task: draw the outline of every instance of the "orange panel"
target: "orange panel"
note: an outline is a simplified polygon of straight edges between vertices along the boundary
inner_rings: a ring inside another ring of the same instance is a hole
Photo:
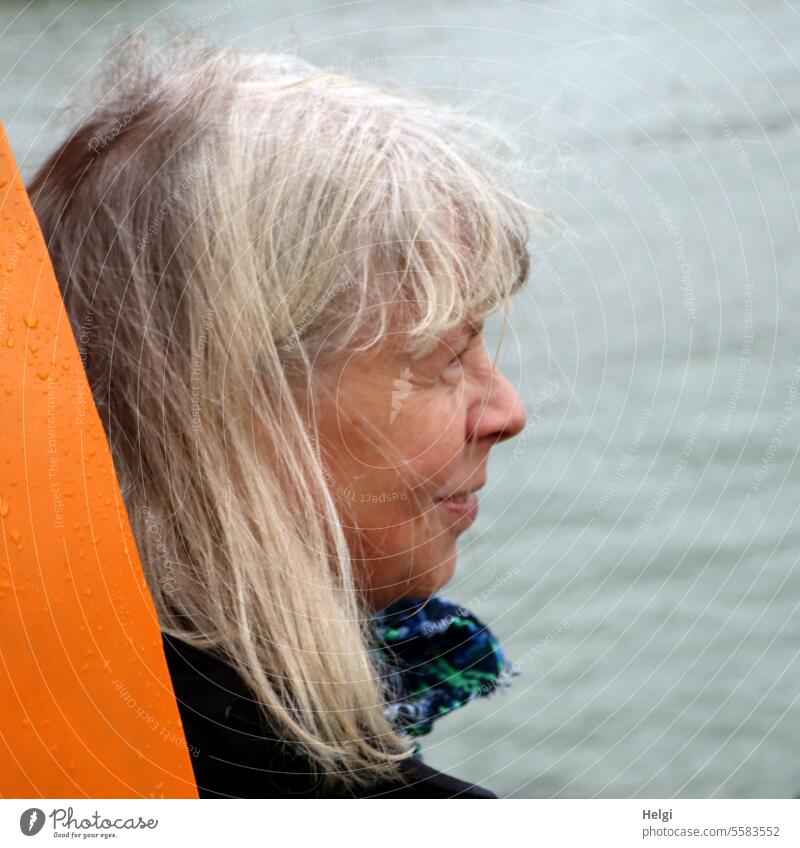
[[[3,129],[0,124],[0,485],[0,797],[198,797],[190,759],[162,647],[160,632],[116,478],[106,437],[96,410],[43,238]]]

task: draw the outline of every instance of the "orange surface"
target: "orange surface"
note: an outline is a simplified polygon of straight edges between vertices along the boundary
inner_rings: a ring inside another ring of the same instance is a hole
[[[0,601],[0,797],[197,797],[190,758],[164,656],[158,624],[122,500],[105,434],[98,416],[42,235],[3,129],[0,124]]]

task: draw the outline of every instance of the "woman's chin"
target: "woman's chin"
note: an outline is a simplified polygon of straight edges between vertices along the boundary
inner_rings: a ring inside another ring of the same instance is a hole
[[[385,608],[397,601],[405,599],[424,599],[440,593],[452,579],[455,573],[457,561],[457,551],[453,545],[453,552],[440,559],[437,565],[432,565],[421,573],[418,578],[388,585],[379,585],[373,584],[364,590],[368,597],[370,607],[377,611]]]
[[[426,575],[426,579],[420,582],[419,588],[416,597],[429,597],[442,591],[449,583],[452,579],[455,573],[457,564],[457,550],[454,544],[453,549],[451,553],[441,560],[439,564],[431,568],[430,572]]]

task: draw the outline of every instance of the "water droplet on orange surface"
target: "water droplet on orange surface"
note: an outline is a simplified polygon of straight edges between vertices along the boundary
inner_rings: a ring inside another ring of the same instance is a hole
[[[32,342],[30,343],[29,344],[29,348],[34,355],[35,356],[39,350],[39,346]]]
[[[13,348],[15,345],[15,341],[13,338],[9,337],[7,340],[6,344],[8,348]]]
[[[20,533],[16,530],[11,530],[9,536],[10,534],[10,537],[14,543],[18,543],[20,540]]]
[[[0,516],[4,517],[8,515],[9,511],[9,502],[0,499]]]
[[[38,323],[38,317],[31,315],[27,316],[23,316],[23,320],[27,327],[33,329],[37,327]]]

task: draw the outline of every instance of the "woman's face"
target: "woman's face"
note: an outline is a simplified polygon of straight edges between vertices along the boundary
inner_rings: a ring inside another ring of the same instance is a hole
[[[330,393],[317,411],[317,424],[326,467],[327,480],[342,517],[358,582],[375,611],[402,597],[423,598],[435,593],[451,579],[456,565],[458,537],[474,522],[478,511],[476,491],[486,483],[487,459],[492,446],[519,433],[526,424],[526,410],[517,392],[492,364],[484,343],[481,324],[465,321],[461,327],[439,339],[433,353],[416,361],[393,340],[381,350],[354,355],[333,368]],[[467,497],[448,497],[470,492]]]

